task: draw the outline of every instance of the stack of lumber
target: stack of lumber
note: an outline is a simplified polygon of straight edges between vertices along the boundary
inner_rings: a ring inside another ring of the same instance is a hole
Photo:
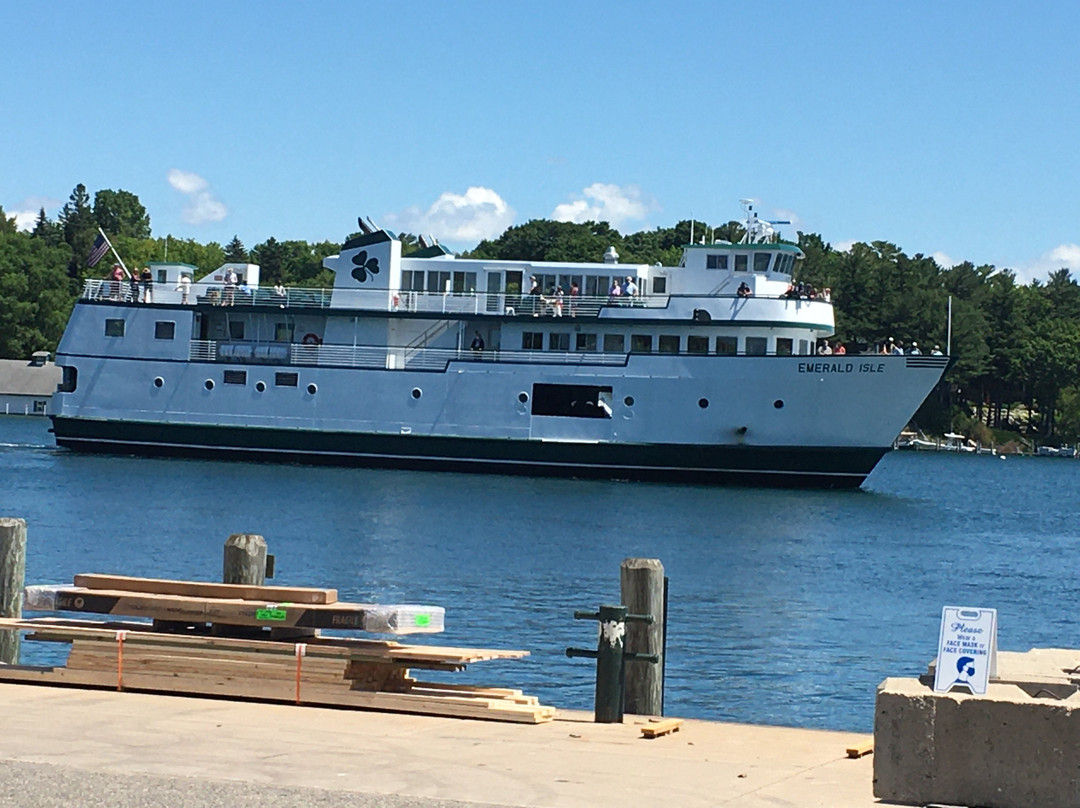
[[[382,607],[337,602],[335,591],[271,587],[243,587],[150,579],[118,580],[118,576],[76,576],[75,587],[55,587],[57,609],[109,614],[109,621],[58,618],[0,619],[0,628],[25,631],[29,640],[69,643],[71,647],[65,667],[0,666],[0,680],[285,702],[528,723],[551,721],[555,711],[518,690],[420,681],[410,676],[410,669],[457,671],[476,661],[523,658],[528,652],[403,644],[399,642],[323,635],[318,632],[326,615],[349,615]],[[271,622],[257,618],[257,610],[280,606],[286,615]],[[254,631],[257,636],[222,636],[222,628]],[[268,630],[284,628],[302,635],[281,640]],[[115,619],[119,616],[153,618],[153,623]]]

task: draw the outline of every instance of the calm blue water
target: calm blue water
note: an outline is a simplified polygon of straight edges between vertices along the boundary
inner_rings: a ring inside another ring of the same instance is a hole
[[[935,654],[942,605],[997,607],[1002,650],[1080,646],[1074,607],[1080,600],[1076,559],[1080,461],[896,452],[886,457],[859,492],[810,492],[718,488],[75,455],[53,447],[47,419],[0,417],[0,515],[23,517],[29,526],[27,583],[69,582],[78,571],[220,581],[222,545],[231,532],[262,533],[278,560],[277,584],[334,586],[343,600],[432,603],[446,607],[448,629],[438,644],[528,649],[533,656],[523,661],[478,664],[451,678],[479,684],[520,687],[559,707],[590,709],[593,695],[593,662],[565,658],[566,646],[595,647],[595,623],[572,620],[573,611],[618,601],[618,564],[630,556],[661,558],[671,582],[666,708],[670,715],[855,731],[871,731],[875,687],[887,676],[917,676]],[[58,662],[56,647],[24,642],[23,662]]]

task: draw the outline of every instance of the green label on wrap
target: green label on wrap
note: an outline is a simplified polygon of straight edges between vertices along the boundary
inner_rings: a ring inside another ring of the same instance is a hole
[[[270,608],[261,608],[256,610],[256,619],[262,621],[274,621],[278,622],[285,621],[287,617],[287,611],[284,609]]]
[[[427,614],[418,614],[415,618],[415,626],[429,626],[431,622],[431,617]]]

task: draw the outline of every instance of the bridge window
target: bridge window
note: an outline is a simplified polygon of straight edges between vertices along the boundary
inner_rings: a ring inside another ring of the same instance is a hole
[[[756,253],[754,256],[754,270],[757,272],[767,272],[769,267],[770,262],[772,255],[769,253]]]
[[[708,254],[706,258],[706,268],[711,269],[728,270],[728,254]]]
[[[734,256],[734,268],[736,272],[746,272],[748,269],[748,255],[744,254],[738,254]]]
[[[622,334],[604,334],[603,351],[608,352],[621,353],[625,352],[625,336]]]
[[[676,335],[660,335],[658,345],[659,353],[666,354],[675,354],[679,353],[680,347],[680,337]]]
[[[784,338],[778,337],[776,341],[776,355],[793,355],[793,339],[789,338]]]
[[[569,351],[570,347],[570,337],[569,333],[563,333],[553,332],[549,334],[549,350],[554,351]]]
[[[718,336],[716,339],[716,353],[719,355],[736,355],[738,343],[737,337],[731,336]]]
[[[125,321],[122,319],[115,319],[109,318],[105,320],[105,336],[110,337],[123,337],[125,332]]]
[[[745,343],[745,353],[748,355],[765,355],[767,351],[768,338],[764,337],[747,337]]]
[[[652,292],[657,295],[666,294],[666,282],[667,278],[662,276],[658,277],[655,277],[652,282]]]
[[[171,321],[157,321],[155,324],[155,339],[162,340],[173,340],[175,335],[175,322]]]
[[[631,337],[631,351],[637,353],[650,353],[652,350],[652,336],[645,334],[633,334]]]
[[[576,335],[576,351],[597,352],[597,334],[580,333]]]
[[[612,387],[608,386],[545,384],[534,384],[532,398],[532,414],[539,416],[554,416],[588,418],[611,418]]]
[[[708,337],[691,335],[687,339],[687,352],[691,354],[708,354]]]
[[[543,350],[543,332],[524,332],[522,335],[522,350]]]

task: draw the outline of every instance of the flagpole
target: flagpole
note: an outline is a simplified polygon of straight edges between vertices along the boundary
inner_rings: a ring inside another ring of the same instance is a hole
[[[131,273],[128,269],[101,227],[97,228],[101,235],[105,240],[117,261],[119,262],[125,273],[129,277],[131,277]]]

